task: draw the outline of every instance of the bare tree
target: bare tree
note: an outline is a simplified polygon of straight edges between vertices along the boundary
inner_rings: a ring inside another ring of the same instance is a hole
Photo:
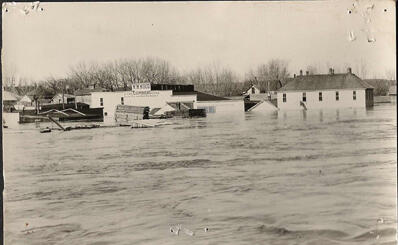
[[[392,82],[392,80],[396,81],[396,73],[395,69],[390,69],[386,71],[385,74],[386,79],[391,80]]]

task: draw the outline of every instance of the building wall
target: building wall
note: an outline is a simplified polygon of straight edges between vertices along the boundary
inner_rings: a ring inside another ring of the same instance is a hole
[[[312,91],[279,91],[277,97],[277,104],[279,109],[304,109],[300,104],[303,98],[303,92],[307,93],[306,94],[306,103],[307,109],[315,109],[338,108],[357,108],[366,107],[365,100],[365,89],[356,89],[356,100],[353,100],[353,90],[334,90]],[[339,99],[340,100],[336,101],[336,91],[340,92],[339,93]],[[322,101],[319,101],[319,92],[322,92]],[[286,102],[283,102],[283,96],[284,92],[286,95]]]
[[[244,101],[242,100],[223,100],[219,101],[197,101],[195,109],[206,109],[207,115],[220,114],[242,113],[244,113]]]
[[[90,107],[95,108],[91,106],[91,95],[84,95],[82,96],[75,96],[76,103],[84,103],[90,105]]]
[[[196,103],[196,94],[190,95],[185,95],[173,96],[171,89],[164,91],[132,91],[110,92],[93,92],[91,96],[91,102],[90,107],[95,108],[104,107],[104,122],[109,123],[114,123],[116,105],[121,104],[121,97],[124,101],[124,105],[141,106],[147,106],[151,109],[156,108],[162,108],[168,105],[166,103],[174,103],[178,102],[185,103]],[[100,103],[102,97],[103,101],[103,105],[101,107],[101,101]]]
[[[58,94],[52,98],[51,103],[52,104],[58,104],[62,103],[62,94]],[[74,98],[69,97],[65,96],[64,97],[64,103],[71,103],[73,102],[74,104]]]

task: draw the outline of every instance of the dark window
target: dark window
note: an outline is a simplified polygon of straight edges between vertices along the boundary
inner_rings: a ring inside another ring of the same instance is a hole
[[[104,112],[104,116],[107,116],[107,112]]]
[[[121,97],[121,105],[124,105],[124,97]]]
[[[336,101],[339,101],[339,93],[340,92],[336,91]]]
[[[302,95],[302,101],[305,102],[306,102],[306,95],[305,91]]]
[[[100,98],[100,106],[103,106],[103,98]]]
[[[319,101],[322,101],[322,92],[319,92]]]
[[[356,100],[356,91],[353,91],[353,100]]]
[[[287,100],[286,94],[284,92],[283,94],[283,102],[286,102]]]
[[[255,94],[255,89],[256,88],[252,87],[252,94]]]

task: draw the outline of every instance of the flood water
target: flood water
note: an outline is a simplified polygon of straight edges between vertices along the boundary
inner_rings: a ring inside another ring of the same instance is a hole
[[[397,149],[396,106],[391,104],[377,105],[371,110],[354,109],[302,112],[281,112],[269,115],[249,113],[238,115],[218,115],[200,119],[172,120],[174,124],[151,129],[104,128],[40,134],[33,124],[4,129],[5,209],[5,244],[96,244],[344,244],[396,244],[396,219]],[[182,229],[178,236],[170,232],[170,226],[181,224]],[[185,228],[196,233],[193,237],[184,233]]]

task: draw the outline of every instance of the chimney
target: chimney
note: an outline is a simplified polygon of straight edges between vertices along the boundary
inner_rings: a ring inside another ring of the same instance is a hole
[[[334,67],[332,70],[332,74],[334,74]]]
[[[309,75],[309,71],[306,71],[306,75],[308,76]]]
[[[331,68],[329,68],[329,74],[332,75],[334,74],[334,70]]]
[[[300,76],[304,75],[303,74],[303,71],[301,69],[300,71]]]
[[[294,78],[296,78],[296,74],[294,74]]]
[[[351,67],[348,67],[347,69],[347,73],[350,74],[352,74],[352,70]]]

